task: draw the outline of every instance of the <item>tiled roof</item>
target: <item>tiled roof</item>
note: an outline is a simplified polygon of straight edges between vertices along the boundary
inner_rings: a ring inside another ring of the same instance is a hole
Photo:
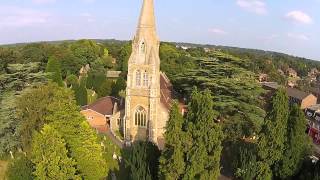
[[[108,97],[104,97],[99,99],[95,102],[94,103],[83,107],[83,110],[85,110],[89,109],[99,113],[106,116],[109,115],[113,115],[113,111],[115,103],[117,103],[119,106],[119,102],[120,102],[117,98],[109,96]]]
[[[173,97],[173,88],[171,83],[167,76],[163,73],[161,73],[160,78],[160,90],[161,96],[160,101],[168,110],[169,108],[170,110]]]
[[[296,98],[300,100],[302,100],[306,98],[306,97],[310,95],[310,93],[308,93],[301,91],[297,89],[291,88],[286,88],[286,89],[288,96]]]

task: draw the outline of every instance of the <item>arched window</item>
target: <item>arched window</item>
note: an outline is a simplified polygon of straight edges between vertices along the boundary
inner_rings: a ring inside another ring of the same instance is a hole
[[[145,109],[140,106],[136,109],[135,114],[135,125],[141,127],[146,127],[147,125],[147,114]]]
[[[147,71],[145,71],[143,77],[143,86],[148,86],[149,82],[149,79]]]
[[[142,71],[138,70],[136,72],[136,86],[141,86],[141,72]]]

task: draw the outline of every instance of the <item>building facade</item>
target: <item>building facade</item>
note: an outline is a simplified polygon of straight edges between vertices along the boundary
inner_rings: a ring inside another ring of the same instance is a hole
[[[144,0],[142,9],[136,33],[132,43],[132,53],[129,59],[128,66],[127,85],[125,102],[125,115],[123,123],[123,129],[125,140],[131,142],[141,140],[148,140],[157,144],[163,137],[164,130],[168,117],[168,109],[160,102],[161,95],[160,80],[161,76],[160,69],[160,65],[159,50],[160,42],[156,32],[156,28],[154,10],[154,4],[153,0]]]

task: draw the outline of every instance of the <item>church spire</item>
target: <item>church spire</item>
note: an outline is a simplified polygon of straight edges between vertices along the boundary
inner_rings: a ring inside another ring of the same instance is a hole
[[[143,5],[140,16],[138,27],[139,29],[142,28],[154,28],[156,27],[155,22],[154,5],[154,0],[143,0]]]

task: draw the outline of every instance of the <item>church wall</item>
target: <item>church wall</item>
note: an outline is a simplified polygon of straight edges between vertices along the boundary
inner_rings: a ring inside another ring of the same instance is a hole
[[[110,127],[112,131],[112,132],[116,133],[114,132],[121,131],[122,129],[122,124],[124,116],[124,110],[120,111],[119,111],[113,115],[110,121],[110,123],[111,127]]]
[[[148,97],[138,96],[131,96],[130,99],[130,117],[126,117],[129,118],[130,126],[131,127],[130,130],[131,139],[135,141],[136,140],[146,140],[147,136],[147,127],[139,127],[135,125],[135,113],[136,109],[140,106],[144,108],[147,112],[147,117],[149,116],[149,99]],[[146,119],[150,120],[149,119],[149,118]]]
[[[157,137],[163,137],[167,123],[167,122],[169,119],[169,112],[167,108],[163,105],[161,103],[160,108],[160,110],[157,123]]]

